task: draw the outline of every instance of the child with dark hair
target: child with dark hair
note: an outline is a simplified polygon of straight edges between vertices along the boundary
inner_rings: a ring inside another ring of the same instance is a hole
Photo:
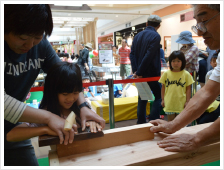
[[[164,72],[159,81],[162,85],[161,94],[162,100],[161,104],[164,108],[164,111],[167,116],[168,120],[169,121],[173,120],[186,106],[190,99],[191,93],[191,84],[195,82],[194,81],[192,77],[188,71],[184,70],[186,64],[186,60],[183,52],[179,51],[173,51],[169,57],[170,68],[171,69],[165,72]]]
[[[219,53],[214,53],[210,61],[210,65],[214,68],[212,70],[208,71],[205,77],[206,81],[205,79],[205,83],[208,81],[210,76],[211,76],[212,72],[217,65],[216,58],[217,60],[218,54]]]
[[[93,98],[94,97],[95,97],[90,88],[88,87],[83,87],[82,91],[83,90],[84,97],[87,98],[88,98],[87,92],[88,93],[89,92]],[[85,76],[83,77],[82,78],[82,83],[89,83],[90,81],[90,80],[89,76]]]
[[[82,82],[81,73],[79,68],[76,64],[65,62],[61,62],[54,65],[49,71],[46,77],[44,89],[43,98],[39,107],[40,109],[44,109],[53,113],[65,119],[72,111],[76,114],[76,118],[77,122],[81,125],[80,118],[80,112],[78,107],[76,103],[79,96],[79,94],[82,90]],[[42,135],[46,134],[56,136],[58,135],[45,124],[24,123],[17,126],[10,131],[7,135],[7,140],[11,142],[16,142],[25,140],[33,137]],[[96,133],[96,127],[100,132],[102,128],[98,123],[92,121],[86,122],[86,126],[90,126],[90,131]],[[74,123],[73,127],[76,131],[75,132],[77,135],[77,127]]]
[[[4,108],[5,106],[4,115],[4,166],[37,166],[38,162],[35,156],[34,149],[31,143],[31,140],[26,140],[19,142],[8,142],[6,139],[6,134],[12,129],[23,122],[42,123],[46,124],[59,135],[60,143],[64,143],[65,145],[72,142],[74,138],[74,130],[66,131],[64,129],[65,120],[58,116],[48,111],[41,109],[36,109],[26,105],[24,102],[41,69],[46,73],[55,63],[62,62],[46,37],[51,35],[53,28],[53,20],[50,5],[46,4],[4,4],[4,100]],[[104,129],[105,124],[105,120],[86,106],[82,105],[85,101],[83,94],[80,93],[77,103],[81,109],[80,110],[81,119],[83,130],[85,127],[85,122],[88,120],[95,120],[100,123]]]

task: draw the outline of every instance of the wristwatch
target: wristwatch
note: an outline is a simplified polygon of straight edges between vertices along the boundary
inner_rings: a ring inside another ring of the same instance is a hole
[[[84,102],[77,107],[80,109],[83,107],[86,107],[90,109],[91,109],[91,107],[88,102]]]

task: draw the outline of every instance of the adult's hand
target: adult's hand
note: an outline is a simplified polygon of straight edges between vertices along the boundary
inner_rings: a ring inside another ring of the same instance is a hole
[[[91,120],[96,122],[99,123],[103,130],[105,126],[105,120],[98,115],[98,114],[94,112],[90,109],[86,107],[82,107],[80,110],[80,115],[81,121],[82,131],[84,131],[86,127],[86,121],[91,121]]]
[[[54,114],[51,114],[50,118],[49,116],[49,121],[47,123],[50,128],[58,134],[60,140],[60,144],[62,144],[64,140],[64,144],[66,145],[69,143],[67,142],[72,143],[74,139],[75,129],[77,132],[77,128],[76,126],[72,126],[74,127],[69,131],[65,131],[64,129],[65,119],[62,118]]]
[[[196,141],[196,134],[193,135],[189,134],[181,134],[177,135],[172,135],[163,139],[162,141],[157,142],[158,146],[165,149],[165,151],[178,152],[182,152],[194,150],[198,148],[199,146]]]
[[[170,122],[164,121],[166,120],[157,119],[155,120],[150,121],[150,124],[151,122],[154,126],[150,128],[150,131],[155,133],[158,132],[163,132],[169,134],[171,134],[175,132],[174,127],[172,121]]]

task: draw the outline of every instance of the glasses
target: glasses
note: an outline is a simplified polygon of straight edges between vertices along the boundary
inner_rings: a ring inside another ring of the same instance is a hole
[[[196,25],[191,27],[191,28],[194,33],[198,35],[198,31],[200,31],[204,33],[208,30],[207,29],[205,25],[207,23],[215,17],[221,13],[218,13],[211,18],[205,22],[201,22]]]

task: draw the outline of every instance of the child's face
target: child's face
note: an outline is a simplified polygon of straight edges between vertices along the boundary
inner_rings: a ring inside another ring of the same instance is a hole
[[[59,103],[62,108],[67,109],[71,108],[71,107],[74,103],[75,102],[76,102],[79,96],[79,92],[74,92],[72,93],[59,93],[58,96]]]
[[[213,68],[217,66],[216,60],[217,59],[213,58],[210,63]]]
[[[89,83],[91,81],[89,79],[86,79],[82,80],[82,83]]]
[[[177,59],[172,60],[171,65],[173,69],[173,71],[180,71],[182,65],[182,61],[180,59],[176,58]]]

